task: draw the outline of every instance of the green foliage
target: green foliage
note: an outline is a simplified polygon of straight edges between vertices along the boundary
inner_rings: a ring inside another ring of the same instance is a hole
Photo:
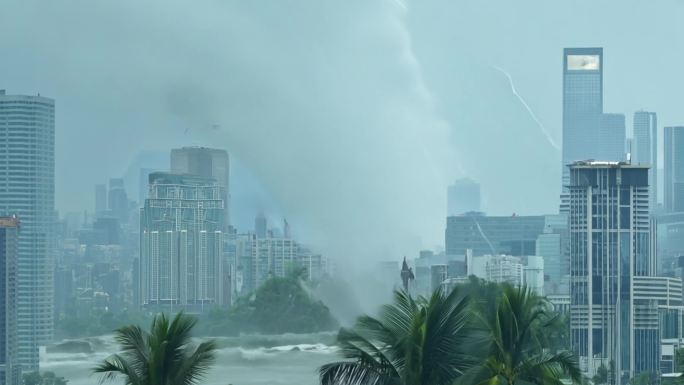
[[[428,299],[422,297],[415,300],[404,291],[395,291],[393,303],[382,308],[379,318],[364,316],[360,317],[352,329],[340,329],[338,339],[342,354],[347,360],[327,364],[320,368],[320,381],[322,385],[383,384],[427,384],[444,385],[451,384],[468,368],[474,366],[468,355],[468,330],[466,326],[469,320],[468,301],[459,291],[455,290],[445,296],[442,291],[437,291]]]
[[[294,268],[287,278],[272,278],[266,281],[252,296],[240,298],[234,307],[228,310],[220,309],[215,309],[205,316],[200,324],[200,333],[204,335],[233,336],[241,332],[250,333],[278,334],[285,333],[305,333],[334,330],[339,326],[328,309],[323,303],[312,298],[302,285],[300,278],[302,272]]]
[[[608,382],[608,370],[605,365],[601,364],[597,370],[596,374],[592,377],[592,381],[594,385],[598,385],[605,384]]]
[[[631,385],[648,385],[655,384],[649,373],[644,372],[637,375],[632,378],[629,383]]]
[[[215,360],[216,344],[212,341],[203,342],[196,346],[191,343],[191,334],[198,321],[194,318],[179,312],[171,322],[163,313],[154,318],[149,332],[143,330],[138,326],[127,326],[120,328],[116,331],[116,338],[121,347],[122,353],[112,355],[93,369],[94,373],[102,374],[101,381],[111,380],[123,377],[127,385],[195,385],[199,383],[213,364]]]
[[[47,371],[42,373],[37,372],[23,373],[23,385],[66,385],[68,381],[61,377],[56,376],[54,372]]]
[[[440,289],[428,299],[420,297],[416,299],[401,291],[396,292],[393,304],[384,306],[379,317],[361,316],[353,329],[340,329],[338,339],[342,354],[348,360],[327,364],[320,368],[321,385],[343,385],[388,384],[414,385],[483,384],[499,385],[546,384],[560,385],[565,377],[576,383],[583,381],[575,355],[565,350],[544,348],[557,331],[562,336],[566,321],[558,318],[547,301],[526,289],[488,283],[472,278],[468,284],[458,287],[446,296]]]
[[[552,351],[545,348],[546,338],[554,324],[555,316],[547,302],[526,288],[518,288],[503,284],[501,296],[495,303],[481,304],[475,311],[479,321],[475,328],[480,329],[485,339],[483,343],[488,345],[485,354],[480,358],[484,361],[476,377],[483,376],[488,383],[519,384],[529,383],[562,384],[561,378],[567,376],[575,382],[581,382],[581,373],[575,356],[567,351]]]

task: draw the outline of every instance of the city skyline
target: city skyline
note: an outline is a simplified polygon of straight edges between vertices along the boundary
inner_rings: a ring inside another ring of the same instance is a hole
[[[676,27],[683,6],[676,0],[622,7],[583,1],[593,12],[582,12],[573,4],[548,5],[538,0],[523,4],[501,4],[486,11],[474,4],[407,2],[405,10],[391,0],[349,5],[313,5],[314,13],[298,13],[293,24],[276,18],[271,10],[257,4],[211,4],[196,8],[197,18],[186,18],[181,5],[163,7],[171,23],[141,23],[139,17],[155,21],[156,4],[139,7],[134,18],[128,11],[132,5],[125,1],[104,10],[98,5],[84,5],[81,13],[51,3],[46,10],[60,17],[48,18],[35,7],[16,7],[11,0],[1,22],[3,35],[18,37],[1,43],[8,52],[21,48],[27,55],[12,55],[0,64],[0,73],[13,74],[0,82],[11,93],[48,95],[60,101],[56,206],[63,213],[93,207],[90,186],[105,182],[99,175],[120,176],[132,159],[145,149],[164,150],[193,144],[223,148],[248,166],[278,201],[287,217],[300,228],[312,228],[312,241],[325,240],[316,228],[329,233],[350,232],[366,213],[377,219],[368,224],[374,232],[402,233],[402,239],[416,237],[423,248],[439,244],[444,220],[436,219],[446,204],[445,184],[467,175],[482,184],[484,210],[494,215],[539,214],[554,211],[560,178],[560,154],[547,139],[544,131],[557,144],[561,143],[562,83],[559,77],[563,47],[603,46],[605,56],[604,111],[626,114],[629,131],[633,112],[642,109],[658,112],[660,126],[676,125],[683,120],[677,100],[680,83],[665,80],[676,75],[683,54],[665,43],[682,35]],[[399,253],[389,238],[363,240],[375,244],[370,255]],[[525,164],[537,178],[529,188],[513,183]],[[343,200],[338,196],[359,196],[372,183],[378,182],[363,206]],[[202,46],[157,44],[157,33],[186,42],[203,40]],[[514,154],[508,161],[514,172],[501,175],[493,160],[505,154]],[[27,17],[53,32],[41,35],[16,21]],[[320,215],[326,207],[350,218],[348,223],[336,223]],[[392,144],[380,159],[372,156],[376,143],[390,140]],[[329,175],[342,175],[350,167],[357,172],[348,175],[350,183],[339,183]],[[363,33],[347,36],[344,32],[350,19]],[[393,207],[406,206],[399,221],[389,220]],[[536,20],[525,29],[515,28],[509,20]],[[640,77],[634,74],[652,66],[657,56],[658,69]],[[329,44],[318,45],[316,30],[330,37]],[[216,22],[219,15],[230,20],[243,14],[245,22]],[[63,63],[54,67],[25,64],[46,62]],[[355,62],[355,57],[365,57],[364,71]],[[306,182],[313,175],[321,182],[310,187]],[[259,145],[249,139],[255,134],[264,139]],[[425,205],[408,204],[414,195]],[[85,47],[93,53],[86,59],[80,54]],[[496,188],[499,181],[511,187],[505,191]],[[275,5],[278,12],[288,12],[286,5]],[[464,37],[477,33],[478,43]],[[522,98],[544,129],[532,118]],[[279,52],[277,60],[270,60],[271,52]],[[79,151],[67,151],[70,145],[78,145]],[[132,59],[147,54],[145,62]],[[322,14],[331,22],[320,23]],[[323,66],[320,57],[331,59]],[[119,36],[122,25],[128,33]],[[278,87],[280,97],[271,92]]]

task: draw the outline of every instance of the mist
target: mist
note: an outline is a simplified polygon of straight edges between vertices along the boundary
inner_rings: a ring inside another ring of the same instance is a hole
[[[683,54],[666,44],[643,46],[644,31],[658,36],[683,35],[675,20],[682,12],[681,2],[668,1],[668,13],[654,4],[642,9],[655,23],[636,23],[639,12],[631,12],[613,20],[611,7],[586,1],[597,11],[588,16],[578,10],[552,8],[541,1],[475,7],[476,2],[417,2],[393,0],[334,2],[168,2],[5,1],[0,14],[0,50],[14,53],[0,60],[0,85],[12,92],[43,94],[57,99],[57,207],[61,212],[81,211],[92,206],[92,185],[122,174],[142,150],[166,151],[174,147],[196,144],[224,148],[250,172],[275,203],[264,202],[263,207],[277,206],[295,229],[298,237],[344,265],[410,256],[422,248],[434,248],[443,243],[446,186],[457,177],[469,176],[482,183],[484,211],[494,215],[555,213],[560,179],[560,90],[561,46],[576,44],[604,45],[611,76],[606,77],[606,110],[627,113],[657,103],[664,124],[676,119],[675,91],[682,79],[655,87],[658,74],[633,79],[631,72],[657,56],[665,67],[681,61]],[[631,91],[657,88],[662,92],[629,98]],[[614,29],[634,23],[627,40]],[[522,15],[540,21],[530,27]],[[230,205],[248,204],[233,200]],[[647,105],[633,105],[635,99]]]

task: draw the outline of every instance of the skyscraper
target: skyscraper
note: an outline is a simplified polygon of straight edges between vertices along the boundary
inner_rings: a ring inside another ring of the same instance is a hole
[[[95,184],[95,213],[96,217],[101,217],[105,211],[106,213],[107,207],[107,186],[104,184]]]
[[[149,195],[141,212],[140,291],[142,306],[153,309],[201,311],[228,304],[224,290],[226,265],[223,255],[224,204],[222,187],[213,179],[195,175],[154,172],[149,176]]]
[[[684,211],[684,126],[664,127],[664,207],[667,212],[680,212]]]
[[[447,217],[447,226],[445,232],[445,239],[446,255],[465,255],[467,249],[472,249],[473,256],[480,256],[488,254],[503,254],[517,256],[535,255],[537,237],[543,233],[545,225],[545,216],[488,216],[472,213],[468,215],[452,216]]]
[[[0,385],[21,385],[21,371],[17,361],[17,326],[16,322],[17,294],[17,263],[19,220],[14,217],[0,217]]]
[[[55,223],[54,194],[54,148],[55,136],[54,117],[55,111],[54,100],[39,96],[7,95],[4,90],[0,90],[0,167],[0,215],[16,216],[20,218],[22,225],[18,241],[18,269],[17,314],[18,339],[19,343],[18,361],[26,371],[38,369],[39,353],[38,348],[51,340],[53,333],[53,308],[54,242],[53,231]]]
[[[225,226],[229,225],[229,177],[230,173],[229,156],[225,150],[202,147],[185,147],[178,149],[171,150],[171,173],[179,173],[192,174],[215,179],[223,191],[223,200],[226,206],[225,215]]]
[[[448,187],[447,202],[447,216],[451,216],[460,215],[469,212],[477,212],[481,211],[481,197],[480,184],[468,178],[464,178],[456,181]]]
[[[121,224],[128,224],[130,204],[127,193],[124,186],[124,182],[123,178],[112,178],[109,180],[108,203],[108,207],[114,217],[118,219]]]
[[[660,341],[657,331],[649,321],[658,317],[657,304],[649,302],[647,298],[637,300],[632,297],[634,277],[655,276],[656,265],[651,246],[653,226],[649,218],[648,196],[648,167],[618,162],[588,162],[576,162],[570,166],[571,311],[571,340],[573,348],[580,357],[580,364],[589,376],[593,375],[599,366],[615,366],[617,379],[609,379],[609,383],[625,383],[624,378],[630,378],[642,372],[658,371],[657,360],[653,360],[652,353],[658,351]]]
[[[658,155],[657,150],[658,146],[657,123],[657,116],[655,112],[638,111],[634,113],[633,124],[633,138],[632,159],[632,163],[649,166],[650,205],[651,211],[657,210],[658,188],[658,172],[657,161]]]
[[[626,160],[625,151],[626,136],[625,119],[624,114],[604,113],[601,119],[601,125],[597,135],[596,144],[597,146],[594,158],[605,161],[622,161]]]
[[[268,233],[267,220],[264,214],[260,212],[255,218],[255,225],[254,230],[257,237],[262,238],[266,238]]]
[[[563,191],[567,192],[567,185],[569,181],[569,173],[567,165],[574,161],[598,158],[598,134],[600,130],[603,117],[603,48],[565,48],[563,59],[563,115],[562,128],[563,132],[562,153],[562,171]]]

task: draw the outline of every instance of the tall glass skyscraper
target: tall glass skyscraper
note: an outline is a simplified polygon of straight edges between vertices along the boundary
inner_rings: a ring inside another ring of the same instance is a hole
[[[21,225],[18,242],[17,324],[19,348],[18,359],[24,370],[38,370],[39,348],[53,338],[53,311],[54,241],[53,232],[55,221],[54,196],[54,171],[55,111],[54,100],[39,96],[7,95],[4,90],[0,90],[0,214],[19,217]]]
[[[626,134],[625,118],[624,114],[608,113],[603,113],[601,121],[601,126],[597,134],[596,142],[596,146],[594,158],[598,160],[607,161],[622,161],[626,160],[625,150]]]
[[[567,185],[569,181],[569,172],[567,165],[575,161],[597,158],[597,136],[601,127],[603,111],[603,48],[565,48],[563,59],[563,115],[562,172],[563,192],[567,192]]]
[[[664,204],[666,212],[684,212],[684,126],[664,127]]]
[[[658,176],[657,157],[658,140],[657,129],[657,116],[655,112],[638,111],[634,113],[633,122],[633,134],[632,163],[649,166],[650,202],[651,212],[657,209]]]
[[[17,263],[19,220],[15,217],[0,217],[0,385],[21,385],[21,369],[17,362],[17,334],[16,315]]]
[[[657,303],[645,298],[634,298],[633,291],[635,277],[645,277],[654,276],[656,272],[655,256],[652,248],[654,225],[649,218],[649,204],[648,167],[616,162],[575,162],[570,168],[570,186],[571,300],[571,339],[573,348],[579,356],[582,368],[591,377],[601,365],[608,368],[614,365],[617,378],[609,379],[609,383],[619,384],[641,372],[655,372],[658,368],[658,360],[660,343],[657,323],[658,311]]]

